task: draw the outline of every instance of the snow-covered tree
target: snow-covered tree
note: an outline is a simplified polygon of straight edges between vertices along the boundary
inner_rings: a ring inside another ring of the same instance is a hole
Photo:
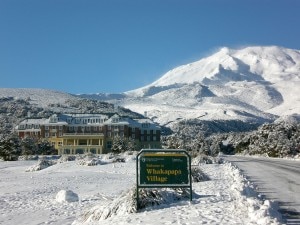
[[[0,140],[0,157],[4,160],[17,160],[18,157],[21,153],[20,142],[19,137],[15,134],[10,134],[10,135],[3,137]]]

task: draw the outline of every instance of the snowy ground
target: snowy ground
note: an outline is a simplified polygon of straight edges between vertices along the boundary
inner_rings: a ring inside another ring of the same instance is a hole
[[[0,162],[0,224],[6,225],[23,224],[82,224],[84,219],[82,215],[87,212],[91,213],[91,209],[109,208],[111,203],[123,193],[128,193],[135,184],[135,163],[134,156],[127,156],[126,163],[109,163],[93,166],[80,165],[78,161],[59,163],[39,171],[25,172],[25,170],[37,164],[37,161]],[[274,204],[268,201],[264,202],[260,200],[249,182],[240,174],[239,170],[229,164],[200,164],[202,171],[209,176],[210,180],[197,183],[193,183],[193,200],[190,204],[188,199],[145,209],[136,213],[126,213],[126,203],[119,205],[119,212],[104,220],[99,221],[95,220],[85,224],[162,224],[277,224],[281,224],[280,217]],[[71,190],[79,196],[79,201],[73,202],[68,201],[62,202],[57,199],[57,193],[62,190]]]

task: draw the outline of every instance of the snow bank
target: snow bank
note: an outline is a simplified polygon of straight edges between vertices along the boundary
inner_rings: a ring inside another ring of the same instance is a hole
[[[92,222],[102,221],[108,219],[109,217],[113,217],[126,215],[139,212],[141,210],[137,210],[136,193],[136,188],[134,187],[127,191],[123,192],[119,197],[111,202],[107,202],[107,204],[98,205],[89,210],[85,212],[83,216],[73,223],[73,225],[80,224],[88,224]],[[189,200],[189,193],[184,189],[173,189],[166,188],[162,189],[139,189],[139,209],[144,209],[149,207],[153,207],[163,205],[169,205],[177,202],[181,200]]]
[[[225,163],[225,166],[228,168],[225,170],[230,172],[232,177],[232,183],[231,188],[234,194],[240,203],[246,205],[248,209],[248,215],[252,222],[257,222],[255,223],[261,225],[272,224],[277,224],[277,221],[281,221],[282,217],[278,210],[278,205],[274,202],[267,200],[262,200],[256,191],[255,186],[249,181],[245,177],[238,168],[230,163]]]
[[[56,201],[60,203],[65,203],[65,202],[69,203],[71,202],[75,202],[79,201],[79,198],[77,194],[70,190],[62,190],[58,192],[56,196]]]
[[[49,160],[42,158],[43,159],[39,159],[36,165],[31,166],[24,171],[29,172],[30,172],[42,170],[55,164],[56,164],[56,162],[51,160]]]

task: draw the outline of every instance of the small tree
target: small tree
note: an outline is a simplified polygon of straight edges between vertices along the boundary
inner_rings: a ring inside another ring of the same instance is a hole
[[[120,137],[121,136],[115,136],[113,139],[112,143],[112,147],[111,149],[114,154],[118,154],[127,150],[127,148],[126,144],[125,139]]]
[[[42,139],[43,140],[39,140],[38,145],[38,152],[36,153],[43,155],[52,155],[57,154],[57,151],[53,146],[48,140]]]
[[[3,137],[1,138],[0,143],[0,157],[4,159],[3,160],[7,161],[8,160],[17,160],[19,155],[21,154],[20,141],[19,137],[18,136],[14,134],[10,134],[9,136]]]
[[[33,155],[38,154],[38,150],[37,139],[36,139],[32,137],[24,137],[26,138],[22,139],[21,144],[22,151],[22,155]]]

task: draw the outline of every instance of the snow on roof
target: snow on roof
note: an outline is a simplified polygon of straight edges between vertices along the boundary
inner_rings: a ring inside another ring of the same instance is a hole
[[[138,122],[130,118],[126,117],[120,117],[119,115],[115,114],[113,116],[108,119],[108,120],[104,122],[104,124],[109,125],[126,125],[134,127],[138,127],[139,126]]]
[[[41,124],[45,123],[46,119],[47,120],[46,118],[32,119],[28,118],[30,119],[26,119],[21,122],[20,121],[20,125],[31,124]]]

